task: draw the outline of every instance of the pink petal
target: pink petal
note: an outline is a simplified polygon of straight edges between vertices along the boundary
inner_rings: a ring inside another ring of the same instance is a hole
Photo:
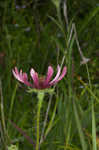
[[[17,78],[17,76],[13,68],[12,71],[12,72],[15,78]]]
[[[30,74],[34,82],[34,86],[37,88],[39,88],[39,82],[38,75],[33,68],[32,68],[30,72]]]
[[[24,81],[24,84],[30,87],[34,88],[34,86],[30,83],[28,81]]]
[[[66,75],[67,69],[65,66],[62,71],[61,75],[58,79],[57,82],[61,80],[62,80],[62,78]]]
[[[22,70],[20,70],[19,76],[20,80],[24,82],[23,79],[24,81]]]
[[[47,75],[45,81],[44,80],[44,85],[47,85],[49,81],[50,81],[53,74],[53,68],[50,66],[49,65]]]
[[[28,82],[28,77],[26,73],[23,73],[23,77],[22,75],[24,83],[25,84],[28,86],[33,87],[33,85],[32,84]]]
[[[59,79],[60,72],[61,70],[59,65],[58,64],[57,70],[58,70],[56,75],[54,79],[50,82],[50,86],[51,85],[56,81],[57,81],[58,77]]]
[[[20,74],[21,77],[22,75],[22,70],[21,68],[19,75]]]
[[[50,86],[55,84],[61,80],[62,80],[62,79],[65,75],[67,71],[67,68],[65,66],[62,71],[61,75],[58,79],[51,83],[50,81],[49,85],[50,83]]]
[[[27,74],[25,73],[23,73],[23,78],[24,80],[28,80]]]
[[[20,77],[20,75],[18,71],[17,67],[15,67],[15,71],[13,68],[12,72],[15,78],[21,82],[23,82],[22,77]]]
[[[15,67],[15,71],[13,68],[12,72],[15,78],[21,82],[27,85],[28,86],[33,87],[31,83],[28,82],[28,78],[26,73],[23,73],[22,75],[22,71],[21,69],[19,73],[17,67]]]
[[[17,67],[15,67],[15,73],[18,74],[19,74]]]

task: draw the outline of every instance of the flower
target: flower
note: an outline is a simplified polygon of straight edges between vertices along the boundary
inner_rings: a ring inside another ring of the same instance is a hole
[[[31,83],[28,81],[28,77],[26,73],[22,72],[22,70],[18,71],[17,67],[14,67],[16,68],[12,70],[12,72],[15,78],[26,85],[32,88],[39,89],[44,89],[49,88],[57,83],[61,80],[62,80],[62,79],[65,75],[67,71],[67,69],[68,68],[64,67],[61,74],[61,69],[59,65],[58,65],[57,69],[57,73],[54,79],[52,81],[51,79],[54,71],[53,70],[52,66],[49,66],[48,69],[46,77],[38,77],[38,73],[36,72],[35,71],[32,67],[30,71],[31,78],[32,76],[33,83]]]

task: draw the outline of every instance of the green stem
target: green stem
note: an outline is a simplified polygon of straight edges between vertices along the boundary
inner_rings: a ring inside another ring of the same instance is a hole
[[[9,116],[8,114],[9,118],[7,119],[11,120],[12,113],[14,105],[14,101],[15,99],[16,93],[18,86],[18,84],[16,84],[12,95],[11,102],[9,110]],[[8,121],[7,128],[9,131],[10,123],[10,122]]]
[[[0,78],[0,102],[1,116],[1,120],[3,132],[4,139],[5,141],[4,142],[4,146],[6,150],[7,142],[7,134],[5,121],[4,108],[4,102],[2,90],[2,82]]]
[[[44,96],[44,92],[38,92],[38,105],[37,118],[37,137],[36,146],[36,150],[39,150],[39,139],[40,135],[39,137],[40,131],[39,125],[40,121],[40,113],[41,109]]]
[[[96,121],[95,117],[94,104],[94,100],[91,95],[92,105],[92,138],[93,150],[97,150],[97,146],[96,137]],[[86,63],[86,67],[88,76],[89,84],[91,90],[92,92],[92,86],[89,72],[88,66]]]

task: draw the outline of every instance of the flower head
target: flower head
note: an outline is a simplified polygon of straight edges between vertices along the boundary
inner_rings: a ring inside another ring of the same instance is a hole
[[[33,82],[34,83],[30,83],[28,80],[27,74],[23,72],[22,71],[21,69],[19,72],[16,66],[15,69],[12,70],[12,72],[15,78],[26,85],[32,88],[39,89],[44,89],[49,88],[57,83],[61,80],[62,80],[62,79],[65,75],[67,71],[67,69],[68,68],[64,67],[61,74],[61,69],[59,65],[58,65],[57,69],[57,73],[54,79],[52,81],[51,79],[54,71],[53,70],[52,66],[49,66],[48,69],[46,77],[38,77],[38,73],[32,68],[30,71],[30,74],[32,78]]]

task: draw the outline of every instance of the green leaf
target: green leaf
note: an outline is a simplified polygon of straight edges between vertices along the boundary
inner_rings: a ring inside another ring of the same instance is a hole
[[[92,101],[92,140],[93,146],[93,150],[97,150],[96,136],[96,127],[95,118],[94,105]]]
[[[73,106],[75,119],[77,126],[78,131],[81,143],[82,148],[83,150],[87,150],[87,144],[86,143],[84,134],[82,128],[80,120],[77,109],[76,104],[74,99],[73,102]]]
[[[94,16],[95,18],[95,16],[99,11],[99,7],[97,7],[92,10],[94,11],[90,11],[92,12],[84,19],[86,20],[82,22],[84,22],[82,26],[79,31],[79,35],[82,31],[83,33],[83,31],[93,18]]]

